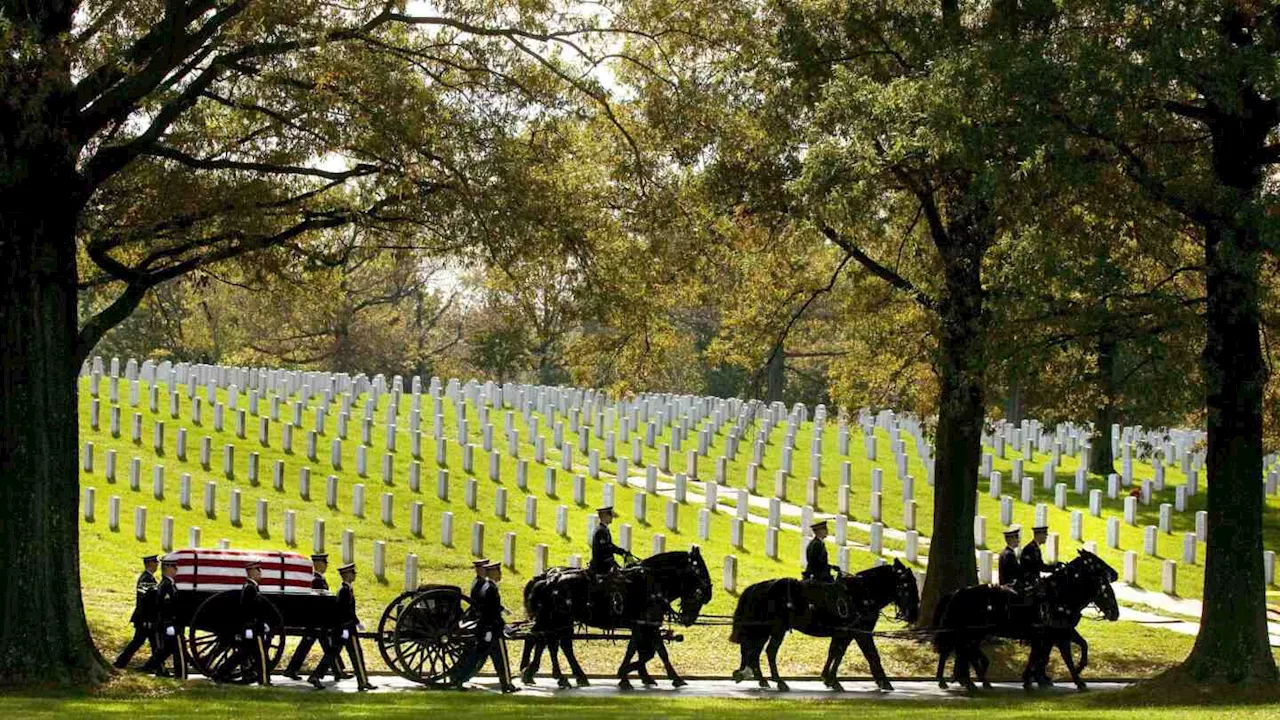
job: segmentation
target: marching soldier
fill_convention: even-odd
[[[171,657],[173,661],[173,677],[184,681],[187,677],[186,658],[187,651],[177,610],[177,596],[175,578],[178,565],[177,561],[165,558],[162,562],[162,577],[156,591],[156,617],[160,652],[149,661],[145,667],[158,675],[165,674],[164,665]]]
[[[805,554],[806,566],[802,574],[802,578],[824,583],[832,583],[833,579],[827,550],[824,539],[829,535],[827,521],[822,520],[812,523],[813,537],[807,545]]]
[[[337,593],[337,622],[331,629],[330,643],[321,662],[308,678],[308,682],[317,689],[324,689],[321,679],[332,667],[336,676],[337,659],[341,650],[345,648],[358,682],[358,690],[362,692],[377,688],[368,681],[366,668],[358,635],[360,624],[356,609],[356,604],[352,585],[356,576],[356,568],[354,563],[348,563],[339,567],[339,573],[342,583]]]
[[[299,672],[313,645],[318,641],[321,647],[323,655],[328,653],[331,634],[327,628],[308,628],[298,645],[283,675],[295,680],[302,680]],[[313,563],[313,577],[311,585],[312,590],[319,593],[328,594],[330,588],[324,574],[327,570],[328,562],[328,555],[323,552],[310,556]],[[342,659],[338,656],[336,667],[337,671],[336,675],[341,679],[343,675]]]
[[[1020,525],[1012,525],[1004,533],[1006,547],[1000,553],[998,565],[999,578],[1001,586],[1012,587],[1021,582],[1022,572],[1018,551],[1018,547],[1020,543]]]
[[[1021,551],[1020,562],[1021,579],[1024,585],[1031,585],[1041,578],[1041,573],[1050,572],[1058,568],[1060,563],[1046,563],[1043,559],[1042,548],[1047,541],[1049,527],[1042,525],[1033,527],[1033,539]]]
[[[464,683],[472,678],[483,666],[486,659],[491,661],[498,676],[502,693],[511,693],[519,690],[511,683],[504,640],[505,624],[503,618],[503,608],[498,585],[501,579],[501,563],[491,561],[486,567],[486,581],[481,587],[477,607],[477,617],[475,642],[470,652],[455,669],[451,683],[454,688],[463,689]]]
[[[270,685],[263,641],[263,637],[270,629],[262,619],[259,586],[261,578],[261,562],[253,561],[245,565],[246,577],[240,597],[240,611],[244,639],[240,652],[248,655],[254,678],[260,685]]]
[[[486,558],[473,561],[473,567],[475,575],[470,586],[468,598],[471,603],[473,609],[477,607],[480,593],[484,585],[487,581],[487,573],[486,568],[490,561]]]
[[[154,574],[158,566],[158,555],[149,555],[142,558],[145,568],[137,579],[135,605],[130,621],[134,626],[135,630],[132,638],[116,659],[114,664],[116,668],[124,669],[144,642],[149,643],[153,658],[157,652],[157,644],[153,629],[155,614],[155,593],[157,582]]]
[[[598,578],[618,570],[619,566],[614,557],[615,555],[630,556],[629,552],[613,543],[609,526],[614,517],[613,507],[598,507],[597,512],[599,523],[592,537],[591,550],[591,558],[588,568]]]

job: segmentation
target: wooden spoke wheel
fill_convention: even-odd
[[[394,645],[391,641],[398,625],[400,616],[416,597],[419,591],[404,591],[388,605],[381,617],[378,628],[378,648],[385,664],[393,671],[403,676],[404,672],[398,664],[398,658]]]
[[[438,588],[415,593],[411,600],[397,615],[395,628],[389,635],[390,652],[394,654],[396,671],[405,678],[429,685],[448,681],[449,674],[468,651],[474,640],[475,632],[469,617],[470,601],[456,588]]]
[[[213,595],[200,604],[192,618],[188,631],[188,650],[195,665],[203,675],[217,682],[230,683],[250,683],[256,681],[252,653],[257,652],[253,640],[245,640],[239,619],[239,591],[231,590]],[[262,640],[268,675],[278,663],[282,655],[285,640],[282,616],[269,599],[260,596],[260,613],[271,630]]]

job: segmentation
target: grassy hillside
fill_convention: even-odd
[[[411,396],[403,396],[399,405],[393,485],[381,482],[389,400],[385,395],[374,411],[366,478],[356,473],[365,403],[353,403],[339,471],[329,467],[330,442],[337,434],[337,404],[332,405],[314,462],[306,457],[306,430],[312,429],[318,400],[313,396],[294,435],[292,453],[282,451],[280,422],[270,421],[268,446],[258,444],[258,417],[247,416],[245,439],[236,437],[233,413],[226,411],[221,431],[214,429],[211,401],[227,403],[225,389],[211,399],[200,386],[203,425],[195,425],[185,388],[179,388],[178,418],[171,417],[167,389],[160,385],[158,413],[150,412],[145,383],[137,407],[130,406],[128,382],[119,382],[120,435],[110,434],[108,378],[102,379],[98,430],[89,426],[92,402],[87,380],[81,379],[81,439],[94,444],[93,470],[82,473],[81,483],[97,492],[95,521],[81,523],[82,577],[88,616],[100,643],[109,653],[124,640],[139,555],[159,550],[161,517],[174,517],[174,547],[186,547],[189,526],[201,527],[201,545],[212,548],[221,538],[238,548],[283,548],[284,511],[297,512],[296,551],[311,553],[313,520],[326,520],[326,549],[337,558],[342,530],[353,530],[355,558],[363,570],[358,592],[361,615],[372,628],[385,605],[403,589],[403,559],[410,551],[418,556],[420,581],[466,583],[470,574],[472,521],[485,523],[485,555],[500,559],[505,532],[517,534],[516,566],[503,583],[507,605],[518,610],[519,589],[532,573],[534,545],[548,544],[551,564],[564,564],[572,554],[588,555],[587,520],[601,500],[605,483],[614,483],[615,540],[623,523],[632,527],[632,549],[639,555],[649,555],[655,533],[665,536],[667,550],[701,545],[717,590],[709,614],[731,614],[736,599],[720,587],[723,558],[730,553],[738,557],[738,588],[766,578],[798,574],[801,539],[796,532],[780,532],[778,560],[765,556],[765,527],[748,523],[743,550],[730,547],[730,514],[713,513],[708,540],[698,540],[698,502],[680,505],[677,530],[665,528],[665,497],[649,496],[645,522],[633,518],[633,496],[643,492],[643,467],[631,469],[633,487],[616,484],[614,462],[602,460],[600,479],[587,478],[583,503],[573,502],[572,474],[587,475],[587,458],[574,451],[574,472],[560,471],[560,452],[553,448],[553,429],[544,417],[538,430],[547,445],[546,464],[537,463],[521,413],[511,413],[521,442],[519,456],[528,461],[528,490],[516,487],[516,460],[506,452],[502,410],[489,410],[501,463],[499,480],[489,479],[476,406],[468,407],[469,441],[475,445],[472,473],[463,472],[463,449],[456,441],[458,406],[443,402],[450,497],[438,500],[430,397],[423,398],[420,492],[409,488]],[[881,430],[878,462],[866,461],[856,427],[848,458],[839,456],[835,421],[827,423],[818,511],[834,513],[841,462],[852,463],[850,518],[867,523],[872,468],[883,471],[883,520],[890,527],[901,527],[901,486],[894,469],[888,434]],[[1093,671],[1143,672],[1184,655],[1191,639],[1154,629],[1086,622],[1085,635],[1098,643]],[[676,653],[677,664],[686,672],[722,673],[730,669],[737,652],[724,647],[726,628],[697,628]],[[897,641],[884,648],[892,672],[919,673],[929,668],[928,649]],[[932,518],[932,493],[912,443],[908,442],[909,472],[914,475],[919,529],[928,536]],[[788,498],[803,505],[812,423],[800,426]],[[815,670],[822,656],[817,640],[789,639],[784,661],[794,673]],[[1026,458],[1027,472],[1035,477],[1037,500],[1050,503],[1050,522],[1068,553],[1068,512],[1052,508],[1052,493],[1040,490],[1040,467],[1047,455]],[[782,452],[782,431],[774,432],[758,473],[760,493],[771,495]],[[1119,568],[1122,554],[1104,547],[1104,520],[1087,516],[1087,498],[1068,494],[1073,508],[1085,508],[1085,539],[1096,539],[1102,556]],[[999,504],[986,497],[984,481],[978,511],[988,517],[988,547],[1000,546]],[[752,451],[748,437],[727,469],[728,485],[743,488]],[[621,649],[598,643],[584,653],[592,670],[604,670],[615,664]],[[1203,578],[1199,566],[1179,567],[1179,594],[1198,597]],[[728,422],[700,463],[701,476],[710,478],[727,438]],[[373,546],[378,539],[386,543],[386,575],[379,581],[371,573]],[[1158,558],[1140,560],[1140,584],[1159,587]],[[1272,498],[1267,518],[1268,547],[1280,536],[1280,506]],[[217,482],[217,513],[213,519],[203,513],[203,490],[208,480]],[[409,533],[409,509],[414,500],[424,503],[422,536]],[[107,527],[108,497],[121,497],[121,526],[114,532]],[[1175,530],[1193,529],[1193,513],[1205,500],[1202,492],[1185,514],[1175,514]],[[135,506],[147,507],[146,540],[134,539],[133,517]],[[268,530],[260,535],[254,526],[257,499],[269,501]],[[1141,550],[1141,527],[1122,529],[1121,548]],[[440,525],[443,512],[454,514],[453,545],[441,545]],[[242,492],[242,519],[238,527],[228,520],[232,489]],[[1160,554],[1181,559],[1181,539],[1162,536]],[[365,485],[365,516],[353,515],[352,494],[357,482]],[[179,481],[183,472],[191,475],[191,508],[179,504]],[[380,497],[385,492],[393,494],[393,523],[380,522]],[[1015,521],[1030,526],[1035,506],[1014,501]],[[508,492],[507,518],[494,516],[494,496],[500,486]],[[337,507],[325,506],[326,476],[339,480]],[[225,445],[234,445],[235,469],[231,478],[221,472]],[[164,499],[153,498],[154,466],[164,465]],[[537,498],[537,527],[524,524],[526,496]],[[851,570],[869,567],[874,558],[855,548],[850,555]],[[644,455],[644,465],[657,462],[657,446],[671,441],[668,428]],[[544,495],[545,468],[557,468],[556,496]],[[299,497],[300,469],[311,469],[310,500]],[[207,469],[199,463],[200,440],[211,437],[212,457]],[[135,456],[141,463],[139,490],[129,488],[129,466]],[[478,484],[475,510],[464,504],[465,485],[472,478]],[[165,423],[164,443],[159,453],[151,446],[155,421]],[[1173,484],[1183,482],[1177,468],[1168,468],[1165,496],[1172,503]],[[556,508],[569,507],[567,534],[556,533]],[[105,478],[107,451],[117,452],[116,481]],[[1060,481],[1072,483],[1075,459],[1063,457]],[[1144,653],[1132,638],[1145,638],[1148,650],[1157,639],[1169,652]],[[255,484],[248,477],[249,454],[259,453],[259,477]],[[186,459],[177,458],[178,428],[187,428]],[[283,461],[283,490],[272,488],[272,467]],[[141,443],[130,439],[134,412],[141,414]],[[1156,501],[1143,509],[1139,524],[1155,523]],[[685,452],[671,452],[671,471],[685,469]],[[1008,477],[1015,452],[995,464]],[[850,527],[850,541],[866,546],[867,536]],[[578,435],[565,422],[565,439],[577,448]],[[1150,465],[1134,463],[1138,478],[1152,475]],[[850,671],[865,671],[861,659],[849,659]],[[1120,514],[1119,500],[1106,504],[1105,513]],[[279,419],[292,420],[292,408],[285,402]],[[603,452],[604,442],[592,436],[590,446]],[[258,411],[268,417],[270,402],[263,399]],[[733,503],[733,493],[721,492],[721,503]],[[696,447],[696,432],[683,448]]]

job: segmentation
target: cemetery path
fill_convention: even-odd
[[[635,689],[629,691],[619,690],[613,678],[592,678],[593,685],[583,688],[557,689],[550,678],[542,678],[536,686],[521,686],[517,697],[625,697],[763,698],[806,700],[952,700],[963,702],[971,697],[959,689],[941,690],[932,680],[893,679],[895,692],[882,693],[871,680],[851,680],[842,682],[846,692],[836,693],[828,689],[817,679],[787,680],[792,690],[786,693],[758,688],[753,680],[736,683],[729,679],[691,679],[686,687],[676,689],[663,677],[655,687],[646,688],[634,680]],[[377,694],[411,692],[451,692],[443,689],[432,689],[393,675],[370,676],[377,689],[370,692]],[[357,685],[354,679],[328,684],[325,691],[316,690],[304,682],[273,676],[273,687],[307,693],[357,693]],[[469,692],[477,695],[500,692],[496,676],[478,676],[468,686]],[[995,695],[1026,696],[1020,683],[993,683],[994,689],[979,693],[976,697],[989,697]],[[1123,681],[1090,682],[1088,689],[1101,691],[1122,689],[1130,683]],[[1077,692],[1070,683],[1061,683],[1051,688],[1035,691],[1040,695],[1063,695]]]

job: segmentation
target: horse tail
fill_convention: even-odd
[[[944,629],[944,624],[946,620],[946,614],[955,593],[948,593],[940,598],[933,614],[931,626],[933,630],[932,644],[935,650],[941,652],[941,636],[950,630]]]
[[[739,597],[738,602],[735,608],[732,622],[732,626],[729,641],[734,644],[740,643],[740,633],[744,623],[747,619],[746,615],[751,604],[755,596],[758,592],[759,584],[747,587]]]

